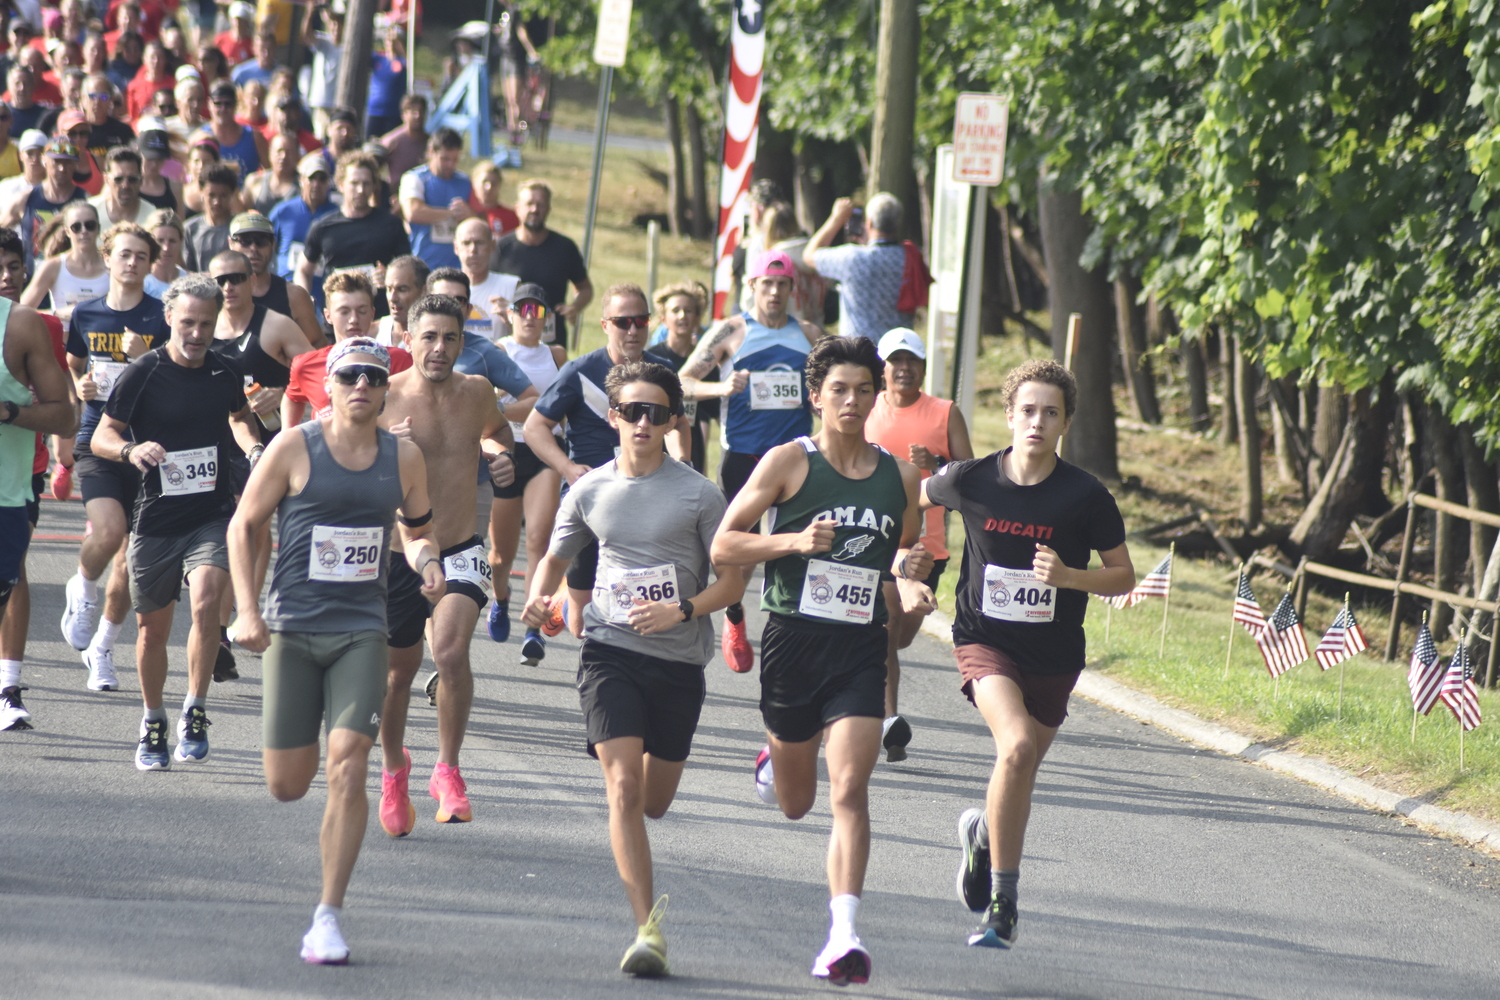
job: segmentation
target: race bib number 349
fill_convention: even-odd
[[[162,496],[186,496],[212,492],[216,487],[218,474],[217,445],[203,448],[167,452],[159,467]]]
[[[1056,589],[1037,580],[1030,569],[1015,569],[986,564],[981,611],[984,615],[1002,621],[1029,623],[1054,621]]]
[[[825,560],[810,559],[806,571],[798,611],[805,615],[850,624],[868,624],[873,620],[875,599],[879,591],[879,571]]]
[[[309,556],[308,579],[317,581],[345,583],[372,582],[379,580],[384,548],[383,529],[379,527],[348,527],[315,525],[312,532]]]

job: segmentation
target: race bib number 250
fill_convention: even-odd
[[[378,527],[350,527],[315,525],[312,532],[309,555],[308,578],[315,581],[344,583],[371,582],[379,580],[384,550],[383,528]]]

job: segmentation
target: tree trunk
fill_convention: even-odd
[[[1255,362],[1241,350],[1236,350],[1234,365],[1234,394],[1236,403],[1241,457],[1240,508],[1239,516],[1246,532],[1252,532],[1260,527],[1263,510],[1263,492],[1261,458],[1262,438],[1255,406],[1257,390],[1257,375]]]
[[[913,160],[920,25],[917,0],[881,0],[872,129],[871,169],[866,197],[885,191],[895,196],[904,208],[901,238],[921,240]]]
[[[1012,228],[1008,205],[1002,204],[998,208],[1001,228],[1000,242],[1002,253],[1003,278],[1010,311],[1019,315],[1024,311],[1016,278],[1011,239],[1009,235]],[[1027,333],[1023,325],[1023,341]],[[931,251],[929,243],[929,256]]]
[[[1226,446],[1236,444],[1239,438],[1238,404],[1236,398],[1234,370],[1236,351],[1235,339],[1229,331],[1221,328],[1219,332],[1219,358],[1224,402],[1222,413],[1221,439]]]
[[[1437,471],[1435,492],[1438,498],[1462,505],[1465,501],[1462,461],[1459,455],[1458,437],[1452,424],[1436,405],[1428,405],[1427,429],[1433,464]],[[1433,514],[1433,586],[1443,591],[1456,592],[1467,544],[1464,531],[1466,522],[1436,510]],[[1452,617],[1452,610],[1446,603],[1434,600],[1431,607],[1430,624],[1434,635],[1440,642],[1444,640]]]
[[[1459,434],[1470,506],[1491,513],[1500,513],[1500,487],[1494,465],[1486,460],[1482,450],[1476,443],[1471,425],[1466,425],[1459,429]],[[1480,590],[1487,567],[1488,556],[1494,544],[1496,533],[1494,528],[1477,523],[1470,523],[1470,553],[1471,571],[1476,594]]]
[[[1290,408],[1297,395],[1296,380],[1293,376],[1271,382],[1272,396],[1271,412],[1273,425],[1274,448],[1278,479],[1284,483],[1299,483],[1306,489],[1306,484],[1303,478],[1302,447],[1297,439],[1296,412]]]
[[[1072,363],[1079,390],[1078,408],[1064,442],[1063,457],[1101,479],[1115,482],[1119,475],[1112,383],[1114,353],[1109,282],[1102,267],[1086,272],[1078,262],[1092,224],[1081,210],[1081,196],[1077,191],[1055,188],[1044,175],[1039,181],[1040,224],[1048,279],[1053,351],[1057,361],[1064,361],[1069,313],[1077,312],[1083,319],[1080,339]]]
[[[1401,398],[1402,438],[1403,442],[1400,455],[1401,475],[1403,493],[1407,495],[1420,490],[1421,484],[1426,475],[1426,470],[1423,466],[1420,428],[1421,424],[1418,413],[1419,404],[1414,401],[1409,393],[1403,393]]]
[[[682,132],[679,100],[669,93],[663,100],[663,111],[669,146],[669,182],[668,186],[669,222],[672,235],[681,236],[689,230],[687,186],[685,182],[685,167],[682,146]]]
[[[691,199],[692,221],[692,234],[695,239],[713,239],[717,222],[716,216],[711,214],[708,187],[707,157],[703,132],[703,123],[694,101],[688,101],[685,107],[685,123],[689,147],[689,167],[692,184]]]
[[[1185,337],[1180,340],[1179,351],[1183,361],[1189,388],[1189,410],[1191,430],[1197,433],[1207,432],[1212,427],[1212,418],[1208,397],[1208,386],[1207,369],[1203,351],[1204,346],[1201,340],[1190,340]]]
[[[335,99],[337,105],[353,109],[359,121],[364,122],[370,76],[374,35],[374,22],[377,12],[376,0],[348,0],[342,36],[343,50],[336,80]],[[487,102],[480,102],[484,104],[481,114],[491,114]]]
[[[1114,304],[1120,351],[1124,364],[1130,395],[1138,417],[1142,422],[1155,425],[1161,423],[1161,414],[1156,395],[1151,360],[1146,356],[1147,346],[1144,311],[1137,301],[1140,290],[1140,279],[1127,275],[1114,281]]]
[[[1379,489],[1379,474],[1384,458],[1388,429],[1395,410],[1394,381],[1389,379],[1375,391],[1364,389],[1347,399],[1348,419],[1344,421],[1343,437],[1330,456],[1324,475],[1311,501],[1294,527],[1288,541],[1293,551],[1311,560],[1328,562],[1333,560],[1355,516],[1361,509],[1369,489]],[[1320,392],[1320,411],[1324,405]]]
[[[1341,388],[1331,385],[1323,385],[1319,390],[1317,410],[1313,428],[1312,451],[1308,463],[1308,479],[1309,489],[1315,492],[1319,489],[1323,475],[1330,466],[1332,457],[1342,441],[1348,407],[1346,397]]]

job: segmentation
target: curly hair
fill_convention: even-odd
[[[1033,382],[1056,386],[1064,395],[1065,417],[1070,420],[1077,410],[1078,391],[1076,380],[1069,370],[1054,360],[1034,359],[1026,362],[1011,370],[1005,377],[1002,384],[1002,398],[1004,410],[1008,413],[1012,410],[1016,396],[1021,386],[1029,382]]]
[[[667,304],[674,297],[685,296],[695,301],[700,320],[707,310],[707,292],[701,282],[680,281],[655,290],[652,301],[658,317],[664,318]]]
[[[655,385],[662,389],[667,397],[670,410],[675,415],[682,414],[683,390],[679,376],[666,366],[646,361],[635,361],[614,366],[606,375],[605,388],[611,406],[619,405],[621,391],[626,385],[643,382]]]
[[[147,246],[149,262],[154,265],[160,256],[161,247],[149,230],[134,222],[123,221],[113,225],[103,233],[99,245],[99,250],[105,257],[111,254],[116,242],[120,237],[127,236],[133,237],[143,242]]]
[[[820,392],[828,373],[834,366],[844,364],[864,367],[870,372],[876,393],[884,388],[883,377],[884,367],[873,341],[865,337],[827,336],[816,343],[808,353],[805,365],[805,378],[809,393]]]

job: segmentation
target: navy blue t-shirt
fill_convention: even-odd
[[[68,328],[66,350],[69,355],[89,359],[95,382],[99,385],[99,397],[86,403],[75,446],[86,449],[119,375],[130,361],[121,346],[127,331],[139,334],[146,340],[149,349],[163,347],[170,335],[161,300],[146,294],[137,307],[120,312],[109,307],[104,297],[85,300],[75,306]]]
[[[517,398],[532,385],[530,379],[507,353],[482,335],[465,332],[464,346],[453,368],[461,374],[483,376],[493,385]]]
[[[566,436],[569,458],[576,463],[598,468],[614,459],[620,435],[607,422],[608,400],[604,385],[607,374],[615,365],[606,347],[572,359],[562,367],[554,380],[535,405],[536,412],[555,422],[567,421]]]

